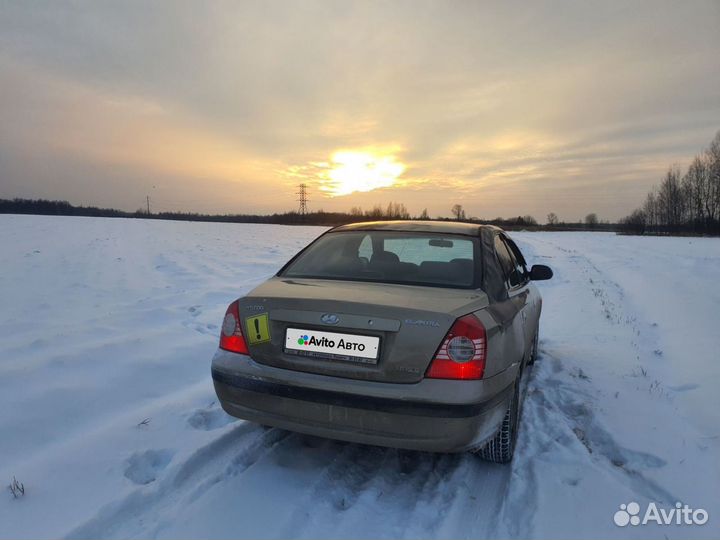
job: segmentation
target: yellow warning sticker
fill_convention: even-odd
[[[269,318],[268,313],[264,313],[246,318],[246,337],[251,345],[270,341]]]

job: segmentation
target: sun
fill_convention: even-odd
[[[325,175],[321,188],[332,196],[339,196],[346,195],[356,192],[365,192],[384,187],[389,187],[395,184],[399,176],[405,171],[406,167],[403,163],[396,161],[395,157],[390,155],[379,155],[366,151],[357,151],[343,150],[333,153],[329,164],[330,168]]]

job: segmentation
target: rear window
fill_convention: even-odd
[[[384,231],[352,231],[326,234],[303,251],[281,274],[286,277],[331,279],[395,283],[462,288],[469,288],[475,285],[478,272],[476,261],[477,240],[470,237],[421,233],[403,233]]]

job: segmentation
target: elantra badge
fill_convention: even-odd
[[[339,322],[339,318],[336,314],[326,313],[321,316],[321,321],[326,324],[333,325],[338,323]]]

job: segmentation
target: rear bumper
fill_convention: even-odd
[[[222,407],[231,415],[259,423],[308,434],[360,443],[426,451],[449,452],[462,451],[480,445],[495,434],[504,416],[511,395],[513,378],[499,376],[481,381],[450,381],[426,379],[416,384],[394,384],[345,379],[291,371],[258,364],[249,357],[219,350],[213,360],[212,372],[215,388]]]

